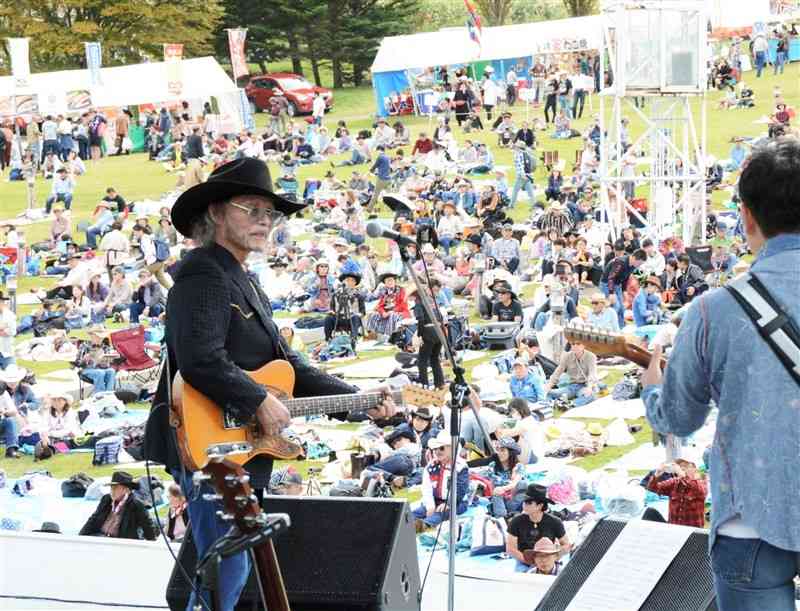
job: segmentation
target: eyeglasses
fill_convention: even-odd
[[[256,222],[260,222],[265,219],[269,220],[273,224],[279,221],[283,218],[283,213],[280,212],[273,209],[259,207],[255,207],[243,205],[236,202],[229,202],[230,205],[247,213],[250,220]]]
[[[434,451],[439,452],[444,452],[449,448],[446,446],[442,446],[434,449]]]

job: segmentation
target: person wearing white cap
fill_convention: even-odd
[[[4,370],[0,372],[0,409],[0,414],[4,409],[6,417],[11,412],[24,422],[29,411],[37,411],[40,406],[40,401],[35,395],[30,385],[22,381],[28,374],[27,370],[15,364],[11,364]]]
[[[92,249],[97,249],[97,238],[102,235],[110,228],[114,221],[114,216],[110,209],[111,204],[103,199],[97,205],[97,210],[93,217],[94,222],[86,229],[86,244]]]
[[[17,326],[16,316],[9,306],[10,298],[4,293],[0,291],[0,369],[4,369],[15,361],[13,346],[13,339],[16,334]]]
[[[436,526],[447,519],[449,515],[449,507],[446,501],[448,495],[452,470],[452,444],[450,434],[442,430],[435,438],[429,440],[428,445],[433,452],[434,456],[423,471],[422,492],[422,503],[412,511],[412,515],[417,519],[417,529]],[[469,490],[469,471],[466,461],[459,458],[456,465],[456,510],[458,515],[465,512],[467,508],[466,497]]]

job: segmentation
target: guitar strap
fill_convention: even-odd
[[[800,385],[800,331],[795,323],[784,311],[757,276],[753,273],[747,273],[728,283],[725,287],[751,319],[762,336],[793,379]]]

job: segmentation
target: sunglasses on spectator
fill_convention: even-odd
[[[441,446],[443,447],[438,447],[434,449],[434,451],[439,452],[444,452],[448,449],[450,449],[446,446]]]
[[[283,217],[283,213],[280,212],[273,209],[243,205],[236,202],[229,202],[230,205],[247,213],[250,220],[255,222],[259,222],[265,219],[269,220],[274,223]]]

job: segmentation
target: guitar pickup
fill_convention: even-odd
[[[253,451],[253,447],[251,444],[243,442],[226,443],[214,444],[207,446],[206,453],[209,458],[216,458],[223,457],[234,454],[247,454]]]

